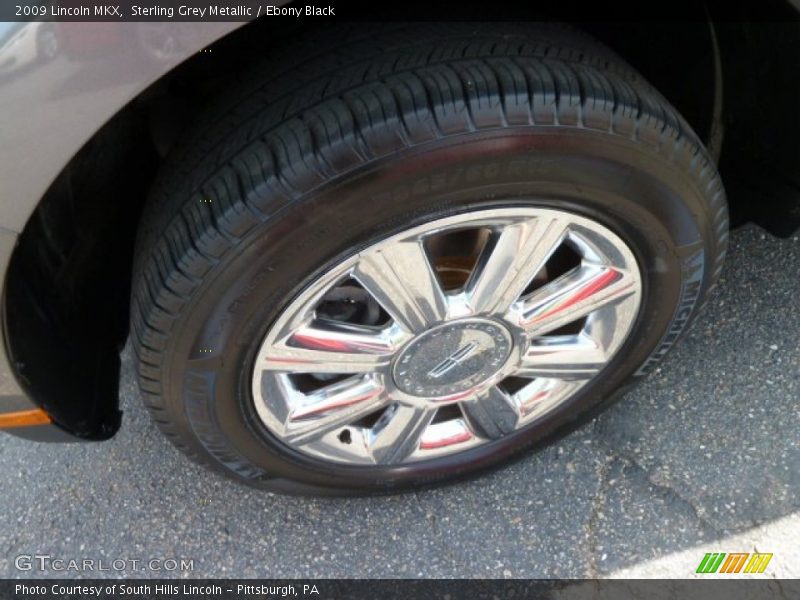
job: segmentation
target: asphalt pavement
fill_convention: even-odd
[[[17,570],[17,556],[41,554],[64,560],[127,561],[125,569],[83,574],[96,576],[277,577],[578,577],[626,574],[690,576],[705,552],[777,551],[766,575],[800,576],[800,370],[800,238],[775,239],[753,225],[731,233],[731,248],[721,285],[689,336],[662,362],[660,368],[612,409],[550,448],[482,478],[453,486],[392,497],[330,499],[283,497],[236,485],[189,462],[159,434],[141,405],[133,377],[131,351],[125,350],[121,392],[124,426],[114,440],[99,444],[44,445],[0,435],[0,577],[76,576],[75,571]],[[150,559],[190,559],[193,571],[140,570]]]

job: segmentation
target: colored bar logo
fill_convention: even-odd
[[[732,574],[743,573],[748,574],[763,573],[774,555],[770,553],[706,553],[704,557],[697,568],[696,573],[707,574],[719,573],[723,574]]]

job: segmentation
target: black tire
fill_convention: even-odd
[[[179,448],[198,461],[252,484],[289,493],[382,492],[448,480],[499,464],[519,452],[570,431],[654,365],[676,341],[703,304],[720,272],[727,238],[727,211],[723,188],[712,161],[689,126],[660,94],[610,51],[585,36],[563,27],[500,24],[460,25],[400,26],[313,41],[313,53],[304,56],[303,44],[253,70],[185,139],[161,174],[143,218],[134,273],[132,327],[141,391],[156,423]],[[628,242],[643,267],[643,307],[625,346],[592,385],[542,422],[470,451],[402,468],[358,468],[323,464],[293,451],[270,436],[255,417],[248,384],[253,354],[282,307],[333,261],[405,227],[470,208],[510,205],[558,206],[601,221]]]

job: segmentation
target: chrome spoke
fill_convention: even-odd
[[[567,229],[567,222],[557,217],[542,217],[519,222],[505,226],[501,231],[490,239],[467,287],[468,302],[474,314],[504,314],[508,309],[520,296],[559,245],[563,242]]]
[[[530,384],[517,391],[511,398],[520,415],[520,424],[527,424],[546,413],[569,397],[582,386],[584,382],[542,378],[533,380]]]
[[[424,432],[419,444],[418,452],[422,457],[444,452],[447,453],[470,442],[474,442],[477,438],[469,426],[464,419],[454,419],[432,424],[424,431]]]
[[[625,271],[602,265],[582,265],[536,291],[525,299],[518,318],[518,324],[531,335],[543,335],[586,316],[590,313],[610,303],[618,301],[634,293],[637,288],[637,281]]]
[[[376,464],[395,464],[400,463],[417,450],[424,432],[430,424],[436,412],[434,408],[403,405],[398,404],[394,407],[392,413],[373,435],[370,445],[371,453]]]
[[[313,393],[296,397],[287,419],[285,438],[289,442],[301,445],[317,440],[328,433],[368,415],[387,403],[383,385],[371,377],[361,377],[348,379],[322,388]]]
[[[364,328],[358,328],[336,323],[319,321],[303,326],[280,342],[267,349],[261,358],[260,368],[268,370],[302,373],[365,373],[373,371],[382,366],[388,365],[399,341],[387,331],[369,331]]]
[[[487,437],[491,439],[500,437],[515,430],[519,419],[519,412],[510,395],[496,386],[492,387],[472,400],[461,403],[461,408],[470,421]]]
[[[541,378],[553,378],[575,380],[589,379],[598,373],[607,361],[606,353],[595,340],[584,334],[536,338],[528,349],[514,375],[522,377]]]
[[[412,332],[421,331],[432,325],[445,319],[447,311],[447,302],[436,275],[428,258],[421,240],[394,242],[380,249],[365,253],[360,256],[353,275],[361,284],[405,330]]]

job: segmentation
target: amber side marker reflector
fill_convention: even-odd
[[[42,409],[35,409],[31,410],[21,411],[16,412],[0,414],[0,429],[6,429],[18,427],[24,427],[48,424],[52,422],[50,417]]]

